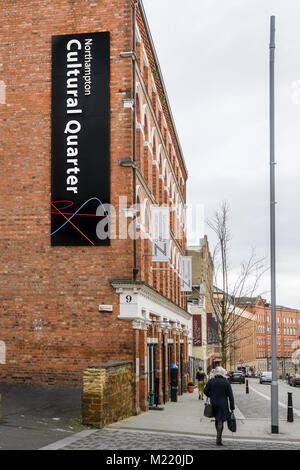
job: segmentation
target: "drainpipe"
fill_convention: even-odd
[[[136,11],[140,0],[135,0],[133,8],[133,50],[134,54],[133,59],[133,164],[133,203],[135,207],[137,202],[136,185],[136,118],[137,114],[136,109]],[[134,213],[133,220],[133,230],[134,234],[133,245],[133,279],[136,280],[139,270],[137,266],[137,241],[136,237],[137,231],[137,222],[136,213]]]

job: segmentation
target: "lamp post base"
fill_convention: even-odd
[[[276,425],[272,425],[271,428],[271,433],[274,434],[278,434],[279,432],[279,426]]]

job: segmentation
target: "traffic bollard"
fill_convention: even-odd
[[[293,408],[292,397],[292,393],[290,392],[288,392],[288,400],[287,417],[287,422],[293,422]]]
[[[246,380],[246,394],[249,394],[249,389],[248,380]]]

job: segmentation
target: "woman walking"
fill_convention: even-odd
[[[217,436],[216,445],[222,445],[223,422],[229,420],[231,412],[235,409],[234,403],[234,399],[231,386],[229,382],[226,377],[227,375],[226,370],[221,367],[217,367],[214,371],[214,376],[207,383],[204,389],[204,394],[210,398],[211,404],[213,408],[213,412],[215,419],[215,425],[217,432]],[[228,405],[228,399],[229,401],[230,411]]]
[[[199,399],[203,400],[203,393],[205,384],[207,380],[206,379],[206,375],[200,366],[199,369],[196,375],[196,379],[198,380],[198,389]]]

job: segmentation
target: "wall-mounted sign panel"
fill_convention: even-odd
[[[109,234],[109,210],[107,206],[110,202],[110,39],[109,32],[52,36],[52,141],[51,192],[51,244],[64,246],[69,245],[81,246],[108,245],[110,241]]]
[[[162,207],[152,206],[151,215],[151,228],[152,250],[152,262],[169,262],[170,255],[169,251],[170,239],[170,216],[168,207]]]
[[[193,316],[193,345],[196,346],[202,346],[202,316],[197,314],[196,314],[194,315]]]
[[[113,312],[113,305],[99,305],[99,311],[102,312]]]
[[[181,257],[181,291],[185,292],[189,292],[192,291],[192,257],[190,256],[185,256]]]

